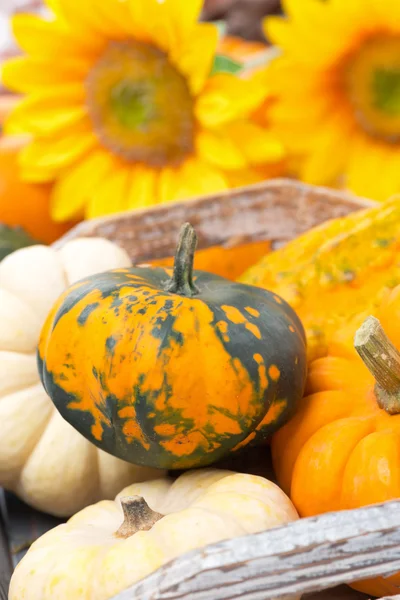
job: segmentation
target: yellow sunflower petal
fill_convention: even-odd
[[[132,34],[133,30],[130,17],[130,12],[128,2],[119,0],[117,2],[114,0],[102,0],[102,3],[96,2],[96,8],[104,21],[108,22],[109,31],[112,31],[113,39],[120,39],[128,34]]]
[[[165,167],[160,171],[156,177],[156,197],[158,202],[161,203],[169,202],[175,200],[178,194],[179,184],[179,169],[174,169],[169,167]]]
[[[108,39],[116,39],[128,33],[128,29],[130,13],[126,2],[122,2],[114,0],[86,0],[82,3],[75,0],[58,0],[58,12],[65,20],[73,32],[78,33],[85,37],[88,35],[94,37],[102,36]],[[121,27],[124,22],[125,26]]]
[[[190,0],[189,2],[180,0],[150,0],[146,0],[150,8],[152,3],[158,7],[152,10],[158,11],[158,19],[164,23],[165,30],[170,37],[173,31],[174,39],[180,44],[183,44],[187,39],[193,35],[193,29],[199,19],[203,4],[203,0]]]
[[[262,102],[266,96],[266,92],[259,80],[254,77],[248,80],[242,80],[232,75],[223,73],[214,76],[209,79],[203,91],[198,98],[195,107],[195,113],[200,122],[207,128],[217,127],[230,121],[248,117]]]
[[[196,142],[197,147],[197,151],[202,160],[222,169],[228,170],[232,169],[234,170],[244,168],[247,164],[246,158],[241,150],[240,145],[236,143],[227,135],[221,131],[203,131],[198,134]]]
[[[229,187],[227,180],[223,173],[217,169],[201,160],[196,158],[191,158],[182,166],[179,181],[180,185],[175,197],[176,201],[214,193],[225,190]]]
[[[187,77],[191,92],[195,96],[202,90],[207,79],[211,71],[218,42],[218,30],[214,25],[205,23],[196,27],[191,38],[184,46],[176,58],[172,57],[179,70]]]
[[[91,131],[81,132],[73,132],[65,133],[57,138],[43,139],[35,139],[22,149],[20,156],[21,169],[33,169],[47,171],[52,171],[69,166],[76,160],[81,157],[98,144],[97,139]]]
[[[342,110],[337,105],[336,98],[327,93],[323,85],[312,78],[309,82],[306,77],[302,78],[303,70],[297,69],[296,81],[303,86],[301,90],[288,83],[286,78],[279,79],[280,95],[279,101],[268,108],[268,122],[270,127],[291,151],[298,151],[307,150],[314,142],[315,135],[310,136],[310,131],[319,131],[324,128],[324,123],[329,120],[330,116],[338,113],[343,114]],[[274,82],[278,84],[277,77]],[[339,132],[342,126],[339,125]]]
[[[62,0],[44,0],[44,5],[52,12],[56,15],[61,14],[62,10],[61,11],[60,1]]]
[[[39,168],[39,169],[29,165],[25,165],[22,167],[21,165],[20,174],[21,180],[30,183],[49,183],[55,180],[57,175],[57,171],[55,170]]]
[[[382,198],[389,198],[394,195],[396,195],[400,201],[400,155],[398,154],[393,156],[390,156],[389,160],[386,160],[385,168],[381,182]]]
[[[203,0],[191,0],[182,2],[182,0],[164,0],[165,9],[169,12],[171,20],[177,25],[175,25],[180,34],[181,39],[183,39],[188,35],[190,35],[193,27],[199,19],[203,4]]]
[[[25,133],[28,132],[34,135],[41,135],[45,136],[52,135],[56,135],[67,127],[81,127],[87,123],[87,117],[85,108],[83,107],[64,109],[45,109],[41,111],[37,110],[27,114],[23,117],[18,117],[14,120],[13,115],[7,119],[4,129],[6,133],[11,134]]]
[[[86,208],[85,214],[86,218],[90,218],[124,211],[126,207],[127,194],[129,187],[130,168],[122,165],[118,167],[113,167],[111,172],[101,179],[92,191],[90,200]]]
[[[346,157],[341,152],[337,152],[335,142],[338,140],[331,140],[327,139],[325,144],[318,145],[315,151],[304,160],[300,170],[303,181],[316,185],[334,185],[338,176],[345,164]]]
[[[51,60],[58,56],[88,56],[97,55],[99,48],[105,42],[97,35],[95,40],[88,36],[78,36],[66,30],[59,22],[51,21],[47,21],[35,15],[27,14],[17,14],[12,17],[11,22],[13,34],[21,49],[35,57],[51,58]]]
[[[150,33],[150,25],[152,22],[152,17],[148,11],[144,2],[138,2],[135,0],[127,0],[130,14],[130,18],[131,24],[134,34],[135,39],[144,40],[152,39]]]
[[[86,0],[83,2],[75,2],[72,0],[51,0],[52,9],[60,22],[76,33],[80,33],[84,28],[89,36],[94,34],[91,30],[91,16],[93,19],[93,8],[94,8],[92,0]]]
[[[157,189],[157,194],[160,203],[182,200],[224,190],[228,188],[227,179],[222,171],[207,163],[199,158],[194,157],[189,159],[180,167],[175,169],[169,168],[165,168],[158,174]]]
[[[301,25],[308,29],[312,28],[315,26],[322,26],[325,24],[324,19],[326,15],[325,7],[320,5],[320,0],[307,0],[303,1],[295,0],[283,0],[284,13],[299,26]]]
[[[281,48],[286,48],[291,47],[293,36],[292,29],[290,24],[287,19],[276,16],[265,18],[263,24],[263,28],[266,36],[272,43]]]
[[[340,111],[338,107],[335,114],[333,110],[331,115],[321,122],[314,137],[313,143],[314,151],[307,156],[302,169],[302,177],[307,182],[319,185],[328,183],[333,185],[338,176],[346,167],[354,136],[354,124],[346,118],[345,111]],[[345,145],[342,140],[348,140]]]
[[[270,177],[264,172],[259,171],[255,169],[248,168],[236,171],[230,171],[225,174],[227,180],[230,188],[235,188],[245,186],[252,185],[260,182]]]
[[[80,83],[82,89],[82,80],[86,75],[90,67],[90,62],[80,58],[72,59],[66,58],[55,68],[51,67],[49,57],[38,59],[23,56],[10,59],[3,64],[1,68],[1,79],[4,85],[15,92],[27,93],[58,84],[65,84],[66,81]]]
[[[130,178],[130,182],[127,197],[127,209],[133,209],[151,206],[156,202],[156,181],[157,175],[155,170],[141,165],[138,165],[133,167]]]
[[[57,12],[61,21],[65,23],[66,29],[72,32],[77,36],[84,39],[87,44],[96,48],[99,53],[110,39],[116,40],[121,37],[121,30],[117,25],[118,21],[116,18],[122,11],[125,17],[125,23],[129,23],[129,12],[124,2],[112,0],[102,0],[99,2],[96,0],[84,0],[84,2],[78,2],[75,0],[57,0],[58,7]],[[122,35],[126,36],[126,28]],[[112,6],[110,10],[110,3]]]
[[[376,170],[377,164],[378,149],[374,144],[372,149],[370,140],[361,135],[353,144],[351,155],[347,172],[348,174],[347,180],[350,188],[357,194],[373,198],[373,190],[378,172],[380,177],[381,173]]]
[[[268,131],[249,121],[242,121],[230,124],[225,129],[226,133],[231,137],[232,141],[240,147],[242,152],[249,164],[256,165],[272,162],[277,162],[283,159],[285,154],[283,145],[278,138]]]
[[[399,26],[400,20],[400,3],[396,0],[386,0],[386,2],[383,2],[378,6],[382,12],[383,18],[389,21],[389,25],[390,29],[395,28],[398,32],[400,28]],[[387,6],[385,7],[385,3]]]
[[[328,31],[320,36],[321,26],[316,31],[309,28],[306,30],[298,29],[295,25],[280,17],[268,17],[265,21],[264,30],[267,37],[276,45],[280,52],[285,51],[290,53],[293,60],[300,64],[305,64],[311,69],[316,70],[323,64],[333,55],[342,53],[342,47],[338,40],[338,36],[337,32]],[[312,40],[313,51],[310,53],[310,37]]]
[[[81,83],[68,83],[46,88],[30,94],[26,98],[27,100],[32,98],[32,111],[36,109],[37,105],[40,104],[40,108],[52,108],[59,107],[61,104],[65,106],[80,106],[84,103],[86,96],[85,89]],[[15,110],[18,110],[18,104]]]
[[[193,0],[182,2],[182,0],[145,0],[147,1],[128,0],[136,37],[152,40],[155,44],[174,56],[181,46],[192,34],[192,30],[200,13],[202,4],[202,0]]]
[[[345,11],[349,4],[341,0],[341,8],[339,12],[332,7],[332,2],[326,3],[316,0],[308,0],[304,3],[300,3],[295,0],[287,0],[285,12],[288,17],[267,17],[264,22],[264,29],[269,39],[281,49],[290,53],[296,61],[305,63],[314,69],[334,56],[342,53],[349,37],[346,33],[348,29],[354,27],[354,19],[349,15],[345,15]],[[329,27],[325,26],[329,21]]]
[[[265,77],[268,77],[269,88],[272,96],[282,96],[281,90],[291,90],[291,97],[297,93],[301,95],[308,93],[310,88],[319,86],[318,90],[322,88],[323,84],[321,80],[324,76],[325,71],[325,67],[321,65],[317,68],[310,63],[304,64],[297,61],[297,53],[294,58],[289,52],[281,55],[273,60],[268,66],[265,73]],[[304,86],[299,87],[297,82],[300,78]]]
[[[400,153],[394,154],[386,150],[384,158],[384,165],[382,171],[382,176],[378,178],[377,184],[379,187],[377,197],[379,199],[385,200],[394,195],[398,196],[399,201],[400,199]]]
[[[64,127],[73,125],[86,118],[86,110],[84,104],[84,90],[81,85],[69,86],[65,85],[57,88],[52,88],[31,94],[18,103],[6,120],[4,128],[7,133],[13,133],[26,132],[44,135],[57,132]]]
[[[114,161],[110,155],[105,151],[99,150],[95,150],[77,164],[72,166],[66,171],[62,173],[55,184],[52,192],[51,205],[51,210],[52,218],[56,221],[64,221],[81,216],[84,208],[90,199],[92,193],[108,175],[112,170]]]
[[[146,2],[142,2],[135,0],[128,0],[131,13],[132,25],[135,38],[151,41],[157,46],[161,48],[168,53],[176,51],[179,45],[176,28],[171,20],[166,8],[165,2],[158,2],[158,0],[146,0]]]
[[[335,0],[325,3],[318,0],[306,0],[306,2],[298,2],[298,0],[283,0],[284,4],[284,11],[293,26],[294,37],[301,36],[306,43],[307,39],[318,40],[322,48],[326,42],[330,43],[340,31],[346,31],[346,23],[354,14],[354,4],[353,0],[340,0],[335,7]],[[336,38],[336,47],[340,42],[340,38]],[[363,12],[366,9],[364,0],[360,1],[364,5]],[[350,22],[350,27],[354,26]],[[329,25],[327,28],[327,21]]]
[[[364,135],[359,135],[352,147],[351,155],[348,168],[348,178],[347,182],[351,190],[361,196],[381,201],[386,199],[391,196],[400,192],[400,152],[394,152],[383,144],[373,141]]]
[[[372,27],[377,30],[382,26],[390,30],[394,27],[399,32],[400,5],[396,0],[350,0],[346,3],[341,0],[333,0],[329,2],[330,13],[329,17],[340,23],[342,30],[346,37],[352,32],[359,31],[364,28],[369,29]]]

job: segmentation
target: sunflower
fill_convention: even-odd
[[[266,20],[266,31],[271,40],[279,47],[280,53],[270,66],[270,76],[276,96],[276,103],[269,115],[274,129],[284,142],[299,171],[300,177],[309,183],[341,185],[360,195],[381,200],[400,192],[400,0],[284,0],[286,18],[274,17]]]
[[[14,35],[24,54],[7,62],[2,71],[3,83],[24,96],[6,122],[6,133],[30,133],[30,142],[20,154],[21,176],[35,182],[54,181],[52,200],[52,216],[57,222],[80,216],[90,217],[213,192],[261,179],[265,165],[279,163],[283,153],[282,144],[249,118],[264,100],[266,92],[260,78],[245,80],[227,72],[214,72],[219,30],[213,25],[198,22],[202,0],[46,0],[52,16],[47,19],[33,15],[17,14],[12,21]]]

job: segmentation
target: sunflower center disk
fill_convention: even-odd
[[[91,71],[86,82],[87,102],[89,114],[100,142],[110,151],[128,161],[144,163],[155,167],[176,166],[182,163],[193,150],[194,144],[194,128],[193,101],[185,79],[169,61],[167,55],[152,45],[134,41],[127,42],[111,42]]]
[[[357,52],[351,56],[347,62],[345,71],[346,91],[352,105],[357,120],[367,133],[387,142],[396,143],[400,142],[400,36],[379,36],[367,40]]]

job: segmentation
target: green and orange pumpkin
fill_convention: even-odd
[[[44,387],[63,417],[95,445],[118,457],[137,464],[176,469],[207,465],[248,444],[262,442],[289,418],[304,389],[306,372],[306,343],[302,324],[291,307],[275,294],[256,287],[234,283],[219,276],[192,269],[197,237],[192,227],[187,224],[182,227],[173,269],[156,267],[118,269],[84,279],[67,289],[52,309],[42,330],[38,352],[39,369]]]

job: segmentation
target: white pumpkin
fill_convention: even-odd
[[[160,471],[134,466],[113,457],[94,447],[59,415],[40,383],[36,362],[36,348],[42,326],[48,312],[57,298],[68,285],[86,276],[109,269],[130,266],[130,260],[126,252],[107,240],[96,238],[82,238],[68,242],[58,250],[44,246],[34,246],[18,250],[5,258],[0,264],[0,485],[13,491],[33,507],[58,516],[68,516],[97,500],[114,497],[120,488],[135,481],[142,481],[159,475]]]
[[[157,569],[174,558],[186,552],[221,540],[254,533],[295,520],[299,517],[290,500],[275,484],[261,477],[219,470],[205,469],[185,473],[174,482],[164,479],[129,486],[118,495],[115,502],[103,501],[86,508],[63,524],[48,532],[33,544],[14,572],[11,582],[9,600],[107,600]]]

